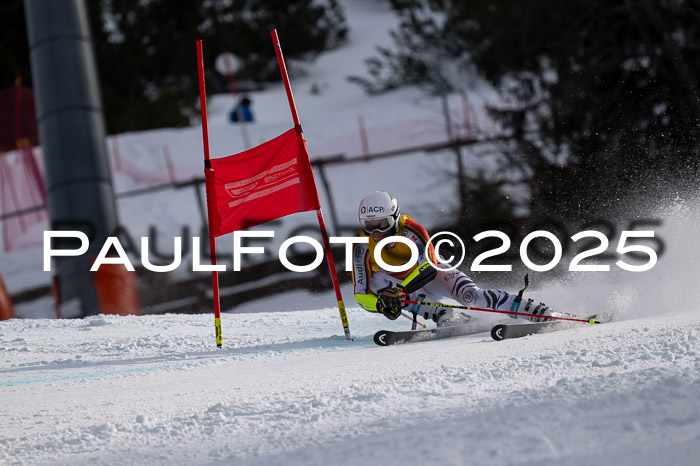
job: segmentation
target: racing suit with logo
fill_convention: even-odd
[[[516,295],[498,290],[481,289],[463,272],[456,270],[438,270],[428,263],[428,256],[435,265],[435,254],[432,244],[426,248],[429,238],[427,231],[410,217],[403,214],[399,219],[396,233],[391,236],[401,236],[415,243],[419,254],[418,260],[414,266],[403,272],[393,273],[382,269],[373,258],[377,242],[363,232],[358,233],[360,237],[368,237],[369,243],[355,245],[353,257],[353,277],[355,299],[366,311],[377,312],[377,296],[382,290],[402,285],[408,293],[407,299],[416,300],[422,293],[427,301],[437,302],[445,298],[451,298],[463,305],[507,311],[510,310]],[[406,264],[412,256],[409,246],[400,242],[396,242],[384,247],[381,252],[381,257],[386,264],[393,266]],[[431,319],[439,323],[439,314],[447,312],[452,315],[451,310],[432,306],[422,306],[421,313],[425,319]]]

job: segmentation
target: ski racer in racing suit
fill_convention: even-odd
[[[479,288],[466,274],[457,270],[438,270],[429,263],[437,264],[433,244],[427,246],[430,237],[425,229],[408,216],[400,214],[398,202],[390,193],[378,191],[363,197],[359,209],[359,218],[362,228],[358,236],[369,238],[367,243],[355,245],[353,257],[353,277],[355,300],[367,311],[378,312],[392,320],[399,317],[405,304],[401,300],[415,300],[423,294],[427,301],[437,302],[448,296],[463,305],[507,311],[511,310],[516,295],[502,291]],[[416,245],[418,252],[418,260],[412,268],[402,272],[392,272],[382,269],[375,260],[374,253],[378,242],[390,236],[401,236]],[[422,306],[423,317],[435,321],[439,327],[467,323],[470,316],[449,308]],[[407,263],[411,257],[411,250],[407,244],[397,241],[382,247],[381,257],[388,266],[399,266]],[[534,307],[531,299],[518,312],[549,316],[558,315],[542,303]],[[534,321],[545,320],[538,317],[525,317]]]

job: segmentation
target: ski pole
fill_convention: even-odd
[[[463,309],[473,311],[479,311],[496,313],[510,315],[516,315],[528,317],[534,317],[547,319],[551,319],[588,323],[592,325],[599,322],[592,318],[590,319],[582,319],[562,317],[552,316],[546,316],[534,314],[518,312],[489,309],[466,306],[427,302],[421,302],[410,300],[400,300],[404,303],[426,305],[439,307],[443,307]]]
[[[423,327],[423,328],[427,328],[429,327],[425,324],[418,321],[416,317],[416,319],[413,319],[415,318],[402,311],[402,315],[415,323]]]
[[[414,304],[411,308],[411,313],[413,317],[412,330],[416,330],[416,328],[418,321],[418,313],[420,308],[420,304]],[[425,294],[421,294],[417,297],[417,301],[422,302],[425,298]]]

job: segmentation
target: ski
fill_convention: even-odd
[[[494,340],[499,341],[506,339],[518,338],[547,331],[559,331],[577,326],[567,321],[557,320],[553,320],[545,322],[517,324],[500,324],[493,327],[491,331],[491,335]],[[584,319],[591,324],[598,324],[611,321],[610,315],[604,313],[602,314],[594,314]]]
[[[374,342],[380,346],[386,346],[424,341],[434,340],[458,336],[474,334],[484,332],[484,329],[471,324],[448,327],[436,328],[424,330],[392,331],[388,330],[381,330],[375,333],[374,338]]]
[[[491,335],[494,340],[499,341],[506,339],[518,338],[542,332],[546,330],[556,330],[565,328],[569,328],[569,326],[565,326],[558,322],[544,322],[540,323],[510,324],[500,324],[493,327],[491,331]]]

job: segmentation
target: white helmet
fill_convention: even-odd
[[[400,214],[398,202],[396,198],[389,193],[384,191],[378,191],[365,196],[360,203],[358,215],[360,223],[364,232],[368,234],[374,231],[386,232],[393,228],[397,224]]]

